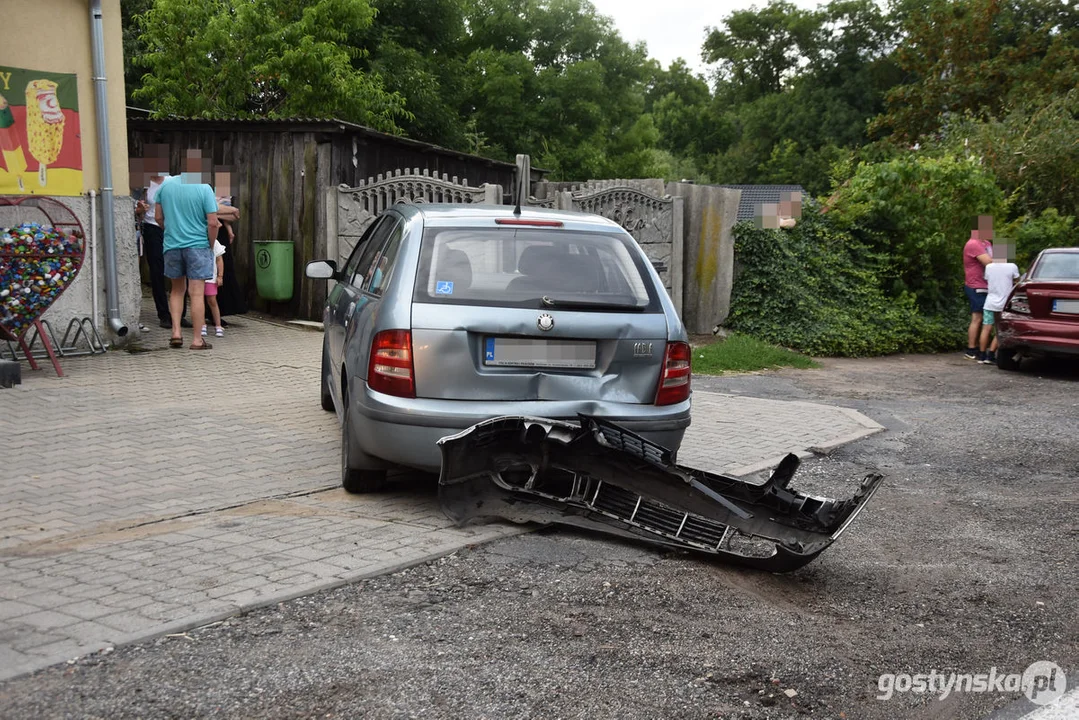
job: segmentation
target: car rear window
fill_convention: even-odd
[[[659,305],[655,290],[632,238],[616,234],[576,232],[550,229],[508,228],[437,228],[427,230],[424,235],[415,297],[416,301],[498,306],[538,307],[547,304],[602,310],[658,311]]]
[[[1079,253],[1057,253],[1044,253],[1031,274],[1031,279],[1046,280],[1079,280]]]

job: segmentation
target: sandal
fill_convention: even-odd
[[[204,341],[201,345],[193,345],[189,346],[189,350],[208,350],[212,349],[212,345],[209,343]]]
[[[170,338],[169,343],[169,348],[181,348],[183,345],[183,337],[179,338]]]

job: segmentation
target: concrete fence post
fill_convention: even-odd
[[[668,185],[668,194],[684,198],[683,267],[682,283],[683,321],[691,334],[709,334],[726,320],[729,313],[733,280],[734,252],[733,227],[735,223],[741,194],[739,190],[679,183],[672,183]]]
[[[340,242],[338,232],[338,196],[339,190],[335,185],[325,189],[324,220],[326,251],[326,257],[335,261],[339,259]]]
[[[679,317],[682,317],[684,284],[683,279],[684,272],[683,263],[685,238],[684,225],[684,198],[673,196],[670,275],[672,300]]]

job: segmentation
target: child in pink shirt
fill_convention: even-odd
[[[217,302],[218,284],[224,273],[224,265],[223,256],[226,251],[225,247],[215,239],[214,244],[214,277],[206,281],[204,292],[205,300],[215,325],[215,337],[223,337],[223,327],[221,323],[220,309]],[[207,336],[207,326],[203,325],[200,332],[203,337]]]

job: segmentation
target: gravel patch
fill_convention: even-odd
[[[193,631],[103,653],[0,684],[0,716],[15,718],[369,717],[494,718],[981,718],[1019,698],[1019,693],[954,693],[944,700],[911,692],[878,701],[877,677],[884,673],[1021,671],[1037,659],[1079,669],[1079,597],[1075,475],[1079,462],[1079,369],[1041,365],[1023,374],[1002,373],[952,355],[827,362],[824,368],[694,380],[701,389],[857,407],[889,430],[804,463],[793,485],[812,492],[849,494],[869,469],[886,473],[886,484],[844,536],[812,564],[794,574],[779,576],[724,566],[696,556],[555,528],[471,549],[403,571],[270,607]]]

